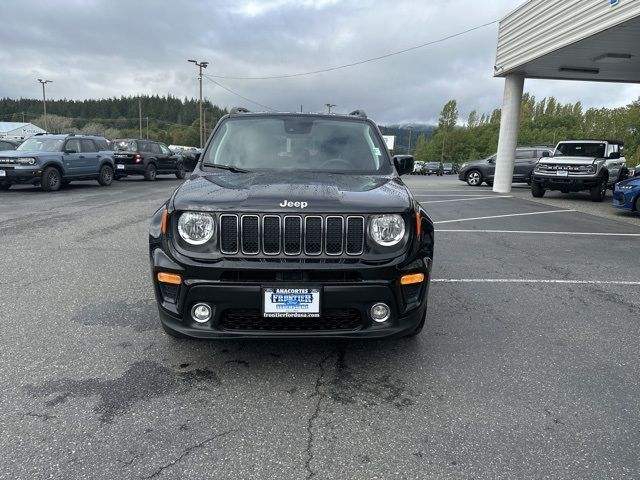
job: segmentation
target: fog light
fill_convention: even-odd
[[[375,322],[382,323],[388,320],[391,312],[389,307],[383,303],[377,303],[371,307],[370,313],[371,317]]]
[[[208,322],[211,318],[212,314],[212,310],[210,306],[206,304],[202,303],[198,303],[193,306],[191,311],[191,315],[194,320],[199,323],[204,323]]]

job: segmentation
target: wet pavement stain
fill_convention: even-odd
[[[375,377],[360,377],[352,372],[346,364],[344,351],[339,351],[337,361],[335,376],[328,384],[328,393],[330,398],[337,403],[360,405],[369,408],[381,404],[390,404],[401,410],[414,404],[419,392],[409,388],[405,382],[397,379],[393,379],[388,374]]]
[[[107,302],[84,306],[77,315],[74,316],[73,320],[87,326],[131,327],[136,331],[145,331],[154,330],[159,327],[159,323],[156,304],[153,299],[134,302],[119,301]]]
[[[158,397],[174,394],[185,394],[195,387],[207,389],[220,385],[220,381],[215,373],[207,369],[195,369],[187,371],[177,371],[151,361],[141,361],[132,364],[122,376],[114,379],[93,378],[80,380],[64,378],[47,381],[41,385],[26,385],[24,389],[34,397],[54,397],[44,402],[46,406],[53,407],[66,401],[70,398],[98,397],[98,402],[93,411],[99,415],[100,423],[111,423],[117,416],[127,413],[136,403]]]

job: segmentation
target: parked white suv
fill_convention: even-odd
[[[600,202],[605,198],[607,188],[612,188],[618,181],[622,180],[624,175],[625,159],[623,155],[623,143],[618,141],[604,140],[574,140],[559,142],[552,156],[545,156],[539,160],[534,169],[532,177],[531,192],[534,197],[542,197],[547,190],[558,190],[565,193],[585,190],[589,190],[592,201]]]

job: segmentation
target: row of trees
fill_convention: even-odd
[[[640,100],[619,108],[591,108],[584,110],[581,102],[562,104],[552,97],[539,100],[527,93],[523,96],[519,140],[520,145],[554,145],[559,141],[565,139],[617,139],[625,142],[625,154],[629,164],[633,165],[640,164]],[[430,139],[423,136],[419,137],[414,154],[417,160],[461,163],[468,160],[484,158],[492,154],[497,150],[500,122],[500,110],[496,109],[489,114],[478,114],[475,110],[470,113],[464,126],[459,126],[457,103],[454,99],[446,103],[441,112],[437,128]]]
[[[108,138],[140,136],[140,110],[142,113],[142,136],[156,139],[170,144],[189,145],[199,145],[199,103],[197,99],[179,99],[170,95],[166,96],[155,95],[78,101],[72,100],[47,100],[47,122],[48,130],[53,133],[77,133],[102,135]],[[0,102],[0,121],[30,122],[42,127],[44,123],[42,116],[42,101],[34,99],[16,99],[2,98]],[[217,122],[227,111],[206,100],[202,104],[205,112],[205,128],[208,133]]]

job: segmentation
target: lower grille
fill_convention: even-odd
[[[244,331],[341,331],[356,330],[362,326],[362,317],[358,309],[334,309],[325,311],[321,317],[317,318],[264,318],[258,309],[231,309],[223,311],[220,322],[220,327],[225,330]]]

